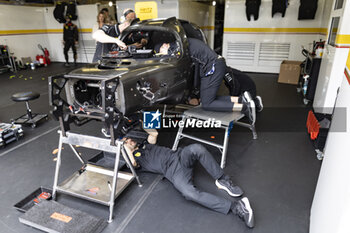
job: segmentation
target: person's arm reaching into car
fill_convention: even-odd
[[[107,35],[104,31],[100,29],[93,33],[93,39],[101,43],[116,43],[121,49],[126,50],[127,47],[124,42],[123,42],[117,38],[112,37]]]

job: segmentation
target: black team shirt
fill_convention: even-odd
[[[174,160],[178,159],[177,152],[172,150],[169,148],[152,144],[145,143],[142,147],[137,150],[133,152],[134,157],[136,161],[140,166],[141,171],[144,171],[156,173],[165,174],[165,173],[167,169],[171,164]]]
[[[217,54],[206,44],[202,41],[197,39],[192,38],[188,38],[189,46],[189,52],[191,57],[194,62],[198,62],[199,63],[200,71],[200,77],[205,77],[207,73],[211,70],[216,61],[218,57],[218,54]]]
[[[116,25],[103,25],[101,29],[103,31],[109,36],[116,38],[121,34],[118,27],[119,24],[114,24]],[[102,55],[107,53],[111,51],[112,47],[115,44],[113,43],[103,43],[102,46]]]

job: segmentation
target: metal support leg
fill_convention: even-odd
[[[257,133],[255,128],[255,124],[249,124],[237,121],[236,120],[235,124],[240,126],[248,128],[252,131],[254,141],[256,138],[257,140]]]
[[[121,144],[122,143],[118,142],[115,162],[114,169],[113,179],[112,184],[112,188],[110,197],[109,210],[110,211],[109,216],[108,223],[111,223],[113,220],[113,211],[114,205],[115,193],[117,185],[118,168],[119,164],[121,149]]]
[[[178,146],[179,140],[181,139],[183,130],[184,127],[182,125],[182,127],[180,126],[175,139],[172,149],[174,151],[176,151]],[[185,115],[184,115],[182,119],[183,122],[185,122],[187,118]],[[183,125],[185,125],[184,123]]]
[[[221,162],[220,167],[223,168],[225,167],[226,161],[226,157],[228,144],[229,136],[229,127],[226,127],[225,129],[225,133],[223,147]]]
[[[125,150],[123,146],[121,150],[122,154],[122,155],[124,159],[128,165],[131,171],[137,182],[139,187],[142,187],[142,183],[140,182],[139,177],[136,172],[133,166],[132,165],[130,160],[128,156],[127,157],[127,152]]]
[[[253,136],[254,141],[256,138],[257,140],[257,133],[255,128],[255,124],[254,124],[252,125],[251,125],[250,129],[251,129]]]
[[[76,149],[75,149],[73,145],[69,144],[70,147],[76,156],[82,164],[86,164],[83,159],[79,154]]]
[[[29,105],[28,101],[24,102],[26,103],[26,107],[27,111],[28,119],[32,119],[32,113],[30,108]]]
[[[57,185],[58,185],[59,172],[61,164],[61,160],[62,144],[62,133],[60,133],[59,144],[58,148],[58,152],[56,164],[55,177],[54,177],[53,194],[53,200],[57,199],[56,198]]]

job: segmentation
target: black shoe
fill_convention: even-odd
[[[242,189],[238,186],[234,185],[231,180],[227,179],[218,179],[220,180],[216,180],[215,183],[218,188],[221,189],[225,190],[230,196],[234,197],[238,197],[242,195],[243,195],[243,193]]]
[[[249,201],[247,197],[245,197],[239,200],[234,203],[231,209],[234,214],[238,215],[238,217],[242,219],[245,223],[247,227],[252,228],[253,228],[255,224],[253,211],[250,205]]]
[[[262,99],[260,96],[256,96],[256,98],[254,100],[256,108],[257,113],[258,112],[261,112],[263,110],[263,106]]]
[[[256,117],[255,110],[255,105],[253,100],[251,100],[251,101],[247,103],[245,102],[242,103],[243,105],[241,112],[247,117],[248,117],[250,124],[254,124],[255,122]]]

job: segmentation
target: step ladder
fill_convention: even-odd
[[[111,145],[111,140],[92,136],[68,132],[65,132],[65,137],[61,131],[57,131],[60,135],[59,140],[58,152],[53,189],[53,198],[55,201],[57,192],[73,196],[104,205],[109,206],[109,216],[108,223],[111,223],[113,219],[113,211],[115,200],[126,187],[135,179],[136,179],[140,188],[142,185],[138,176],[134,169],[124,148],[122,140],[116,140],[115,145]],[[108,152],[115,153],[115,159],[114,170],[95,165],[89,164],[83,159],[74,146],[76,146]],[[82,169],[81,169],[59,184],[58,182],[61,164],[62,150],[62,144],[68,144],[73,151],[75,155],[83,165]],[[117,171],[121,154],[132,172],[132,173]],[[91,189],[98,187],[98,192],[91,191]]]
[[[204,109],[200,106],[197,106],[185,111],[184,111],[182,119],[184,123],[188,120],[194,119],[199,120],[205,121],[209,120],[213,120],[213,119],[221,121],[221,128],[225,129],[225,132],[223,144],[216,143],[193,136],[183,132],[185,124],[180,124],[173,146],[172,150],[177,150],[180,139],[184,138],[188,138],[217,148],[221,151],[222,155],[220,164],[221,168],[224,168],[226,163],[226,158],[228,143],[229,135],[234,124],[239,125],[250,129],[253,135],[253,139],[257,139],[257,134],[255,128],[255,118],[252,124],[245,123],[240,121],[245,115],[240,112],[236,111],[232,112],[220,112],[202,110]]]

